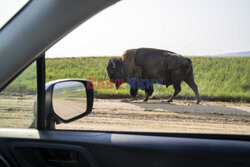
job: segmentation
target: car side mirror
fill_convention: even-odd
[[[49,118],[53,117],[53,121],[57,123],[68,123],[74,121],[83,117],[91,113],[91,112],[93,105],[93,93],[92,84],[90,81],[77,79],[65,79],[61,80],[58,80],[50,82],[46,84],[45,93],[46,94],[45,99],[45,111],[47,114],[47,118]]]

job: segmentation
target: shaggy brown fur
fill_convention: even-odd
[[[179,54],[170,51],[150,48],[140,48],[138,49],[134,49],[126,50],[123,54],[121,59],[110,59],[107,67],[107,71],[110,79],[122,79],[130,84],[127,78],[136,77],[136,79],[155,79],[154,83],[158,83],[168,86],[173,84],[175,91],[173,95],[168,102],[171,102],[176,97],[181,90],[180,83],[184,81],[192,88],[195,93],[197,97],[197,103],[199,103],[199,95],[198,91],[197,86],[194,81],[193,74],[192,64],[190,59],[184,57]],[[138,89],[144,89],[146,94],[145,102],[147,101],[149,96],[151,96],[153,92],[153,87],[137,87],[130,89],[130,94],[134,97],[136,96]],[[137,80],[136,82],[144,81],[142,80]],[[160,83],[159,78],[161,81]]]
[[[136,65],[134,59],[134,58],[136,54],[136,49],[132,49],[130,50],[126,50],[122,56],[122,60],[123,64],[124,76],[129,77],[133,77],[140,78],[142,73],[142,71],[141,67],[137,66]]]

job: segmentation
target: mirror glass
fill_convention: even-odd
[[[86,111],[87,107],[87,99],[85,87],[83,83],[76,81],[65,81],[67,82],[62,82],[55,84],[53,91],[53,98],[52,102],[54,111],[58,116],[65,120],[68,120],[77,116],[84,113]]]

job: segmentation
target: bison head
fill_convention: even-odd
[[[109,75],[110,82],[112,82],[116,84],[116,89],[118,89],[121,84],[122,84],[124,80],[123,67],[123,63],[120,57],[119,59],[115,58],[114,58],[109,60],[106,70],[107,68],[108,77]]]

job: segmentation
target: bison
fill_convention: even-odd
[[[172,102],[181,90],[181,86],[180,85],[182,81],[185,81],[194,92],[197,98],[197,104],[199,104],[200,100],[197,86],[194,80],[192,64],[191,60],[176,53],[170,51],[150,48],[140,48],[134,49],[126,50],[122,56],[122,58],[115,58],[109,59],[106,69],[111,82],[115,83],[117,90],[124,81],[130,85],[130,93],[133,98],[135,98],[139,89],[145,90],[146,97],[145,97],[144,101],[148,101],[154,90],[153,84],[156,83],[168,86],[173,85],[175,92],[167,102]]]

